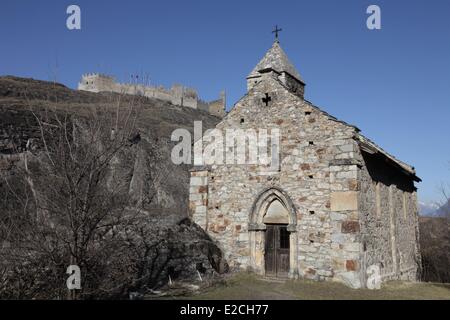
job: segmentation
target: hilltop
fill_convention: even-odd
[[[182,128],[189,130],[192,134],[194,121],[202,121],[203,130],[214,127],[221,119],[207,112],[187,107],[176,106],[168,102],[152,98],[139,97],[139,103],[140,113],[136,128],[140,136],[140,142],[122,160],[122,166],[131,170],[124,171],[124,178],[130,182],[130,187],[139,186],[135,193],[148,194],[156,190],[156,198],[150,209],[156,212],[166,212],[182,218],[186,216],[187,212],[189,173],[189,165],[174,165],[170,158],[172,146],[176,143],[171,141],[171,134],[175,129]],[[14,155],[24,151],[28,140],[39,135],[38,127],[31,110],[41,110],[50,104],[56,110],[68,112],[74,116],[86,117],[90,114],[85,111],[91,106],[113,106],[119,97],[125,105],[129,101],[134,101],[135,97],[113,93],[96,93],[73,90],[59,83],[10,76],[0,77],[0,171],[9,167],[6,158],[14,159]],[[164,172],[163,178],[151,185],[145,182],[152,180],[151,172]]]
[[[174,165],[171,160],[172,147],[178,142],[171,142],[171,134],[176,129],[186,129],[192,133],[194,121],[202,121],[204,130],[212,127],[221,120],[204,111],[175,105],[158,99],[113,93],[94,93],[71,90],[62,84],[8,76],[0,78],[0,193],[3,201],[0,206],[0,219],[4,228],[0,231],[0,274],[0,299],[59,299],[65,287],[60,285],[65,277],[65,265],[73,256],[67,248],[67,243],[80,245],[72,239],[82,236],[86,239],[85,252],[91,257],[79,260],[90,280],[84,278],[84,285],[94,289],[83,292],[85,298],[126,298],[131,291],[141,293],[165,284],[169,278],[185,281],[197,279],[200,271],[204,278],[227,271],[227,265],[220,250],[203,230],[188,220],[189,165]],[[47,171],[50,157],[71,145],[79,160],[88,159],[71,168],[79,173],[90,172],[82,176],[68,176],[74,171]],[[125,133],[125,142],[107,165],[107,170],[95,165],[102,161],[102,151],[108,148],[108,140],[113,141],[116,134]],[[29,251],[25,252],[15,241],[24,241],[20,231],[27,227],[27,233],[41,240],[30,240]],[[67,168],[75,163],[72,153],[65,153],[67,157],[52,158],[58,163],[53,168]],[[28,286],[17,287],[14,279],[31,276]],[[60,255],[62,263],[49,258],[42,246],[48,246],[53,254]],[[99,136],[106,139],[83,145],[85,137]],[[67,185],[63,183],[57,190],[52,189],[58,182],[89,181],[88,185],[80,183]],[[35,210],[21,201],[29,196],[35,199]],[[102,229],[114,224],[113,230],[123,230],[104,234]],[[9,224],[21,226],[11,235]],[[99,288],[111,284],[112,289],[106,293]],[[69,130],[58,131],[61,120]],[[98,172],[107,174],[95,179],[90,178]],[[48,202],[54,208],[52,216],[47,208]],[[13,190],[24,190],[19,196],[8,198],[18,194]],[[24,178],[33,170],[33,179]],[[45,220],[39,221],[38,213],[42,213]],[[133,123],[125,130],[123,123]],[[20,189],[24,181],[28,181],[24,189]],[[51,275],[41,272],[52,269]],[[22,259],[17,263],[13,256]],[[40,134],[44,129],[49,135]],[[82,150],[90,150],[85,156]],[[103,209],[109,214],[102,216]],[[114,126],[115,121],[123,126]],[[64,230],[58,235],[55,230]],[[87,190],[87,194],[77,190]]]

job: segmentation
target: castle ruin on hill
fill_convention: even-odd
[[[78,85],[78,90],[94,92],[114,92],[127,94],[144,96],[170,102],[174,105],[188,107],[205,111],[211,114],[221,118],[225,116],[226,100],[225,92],[221,91],[219,99],[213,101],[207,102],[200,99],[196,90],[180,85],[174,85],[169,89],[159,86],[151,86],[143,84],[133,83],[118,83],[113,76],[96,73],[89,73],[83,75]]]

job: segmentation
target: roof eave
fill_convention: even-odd
[[[371,141],[360,134],[357,134],[355,138],[362,151],[371,154],[378,154],[382,156],[397,167],[407,175],[411,176],[412,179],[417,182],[422,182],[421,178],[417,176],[414,167],[411,166],[397,159],[388,153]]]

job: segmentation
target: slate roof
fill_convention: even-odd
[[[286,54],[279,44],[279,41],[275,41],[272,46],[267,52],[260,62],[256,66],[248,76],[248,78],[254,77],[259,75],[260,71],[270,69],[272,69],[280,73],[285,72],[289,74],[301,82],[304,83],[299,73],[294,66],[289,60]]]
[[[248,76],[248,78],[257,77],[263,70],[272,69],[279,73],[286,72],[301,82],[305,83],[302,79],[299,73],[294,66],[289,60],[286,54],[280,45],[278,40],[276,40],[259,63],[256,66]],[[400,160],[391,155],[365,136],[361,134],[360,129],[353,125],[347,123],[329,114],[322,109],[305,100],[305,102],[309,104],[316,109],[328,116],[330,120],[336,121],[352,127],[356,130],[355,139],[363,150],[372,153],[378,153],[394,163],[402,170],[406,173],[412,176],[415,181],[420,182],[421,180],[416,174],[415,168]],[[280,85],[284,85],[280,81]]]

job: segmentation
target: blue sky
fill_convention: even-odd
[[[358,126],[362,132],[395,156],[415,166],[419,175],[424,181],[418,185],[420,199],[424,201],[439,200],[437,188],[441,182],[450,181],[450,10],[450,0],[410,0],[382,1],[378,0],[240,1],[187,0],[181,1],[92,1],[72,0],[44,1],[4,0],[0,9],[0,73],[61,82],[74,89],[82,73],[97,71],[110,74],[125,82],[132,73],[149,74],[152,83],[169,86],[174,82],[196,87],[203,99],[216,99],[220,90],[226,89],[229,107],[245,94],[245,77],[273,43],[271,31],[275,23],[282,27],[280,43],[307,83],[306,98],[338,118]],[[69,31],[66,27],[66,8],[71,4],[80,5],[82,15],[82,31]],[[372,32],[366,28],[366,8],[372,4],[380,5],[382,15],[382,30]]]

